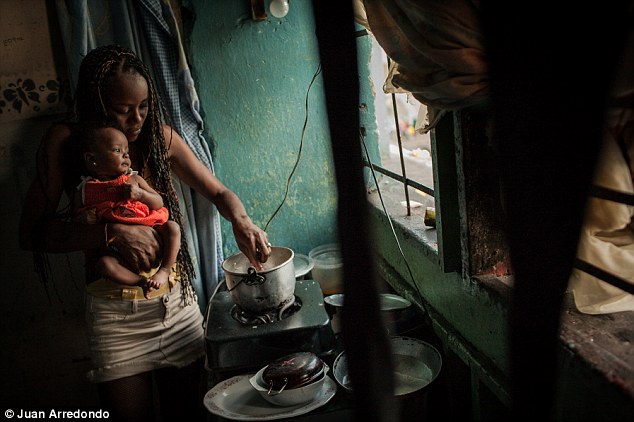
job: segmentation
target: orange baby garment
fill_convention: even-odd
[[[100,181],[89,177],[85,178],[77,188],[81,190],[83,207],[79,209],[76,213],[80,213],[87,210],[95,209],[99,220],[129,224],[137,224],[151,226],[164,224],[169,218],[169,211],[164,207],[157,210],[150,210],[147,205],[139,201],[129,199],[121,200],[121,187],[129,180],[131,176],[138,173],[133,171],[128,174],[122,175],[113,180],[107,181]]]

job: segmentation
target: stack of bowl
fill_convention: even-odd
[[[249,380],[254,389],[269,403],[279,406],[292,406],[313,401],[321,390],[327,375],[329,368],[318,356],[310,352],[298,352],[283,357],[274,361],[262,368]]]

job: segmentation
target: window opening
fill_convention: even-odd
[[[433,167],[431,155],[431,140],[430,133],[424,134],[420,132],[419,128],[426,118],[426,107],[407,93],[393,93],[385,94],[382,87],[388,73],[390,62],[386,54],[375,39],[370,35],[372,41],[371,76],[375,86],[375,108],[379,137],[380,163],[364,162],[365,165],[399,183],[388,185],[383,189],[395,193],[402,189],[405,199],[402,203],[407,209],[407,215],[411,216],[411,208],[419,206],[434,206]]]

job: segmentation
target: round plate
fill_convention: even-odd
[[[295,254],[293,261],[295,272],[295,276],[296,278],[305,276],[309,272],[313,269],[314,265],[314,260],[308,256],[300,254]]]
[[[412,303],[408,300],[398,295],[386,293],[380,295],[381,299],[381,311],[388,311],[401,310],[410,307]]]
[[[326,404],[335,394],[337,389],[336,382],[327,375],[322,388],[313,402],[285,407],[276,406],[265,401],[250,383],[249,379],[253,374],[246,374],[233,377],[219,383],[206,393],[203,402],[209,412],[227,419],[247,421],[257,420],[264,421],[293,417],[307,413]]]

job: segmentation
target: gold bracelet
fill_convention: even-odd
[[[108,248],[109,248],[109,244],[108,229],[108,224],[107,222],[104,226],[104,231],[105,247]]]
[[[104,230],[105,244],[106,248],[113,250],[117,250],[111,245],[115,238],[116,237],[110,237],[108,233],[108,224],[110,223],[106,223],[104,226]]]

